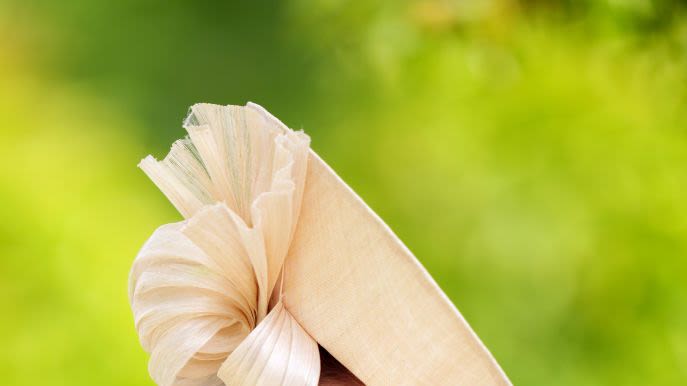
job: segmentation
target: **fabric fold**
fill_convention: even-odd
[[[251,385],[266,386],[279,385],[288,386],[305,385],[309,386],[318,384],[320,369],[320,361],[317,343],[309,336],[284,307],[282,302],[278,302],[270,313],[227,359],[218,372],[219,377],[228,385]]]

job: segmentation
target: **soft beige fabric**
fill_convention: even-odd
[[[285,274],[285,303],[293,315],[316,340],[361,380],[369,385],[507,385],[509,381],[490,354],[456,309],[417,260],[383,222],[364,203],[315,153],[311,152],[300,220],[287,260]]]
[[[190,137],[175,142],[167,158],[159,162],[149,156],[140,165],[186,219],[179,223],[164,225],[153,234],[135,260],[130,277],[130,300],[142,346],[150,355],[150,374],[159,385],[317,385],[321,368],[318,343],[364,383],[371,385],[492,385],[510,384],[500,368],[455,308],[414,257],[379,218],[358,198],[310,148],[307,135],[292,131],[258,105],[243,106],[194,105],[184,124]],[[323,384],[359,383],[327,355]]]

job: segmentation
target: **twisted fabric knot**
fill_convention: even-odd
[[[245,106],[194,105],[184,123],[189,136],[174,143],[168,155],[161,162],[148,155],[139,165],[186,219],[181,222],[163,225],[155,231],[136,257],[129,279],[129,296],[141,345],[150,354],[149,371],[156,384],[187,386],[238,385],[316,385],[321,371],[318,345],[298,323],[281,302],[280,275],[299,216],[305,180],[309,148],[309,137],[303,133],[292,131],[259,106],[250,103]]]

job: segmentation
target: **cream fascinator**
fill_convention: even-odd
[[[129,297],[141,345],[150,355],[149,372],[156,383],[163,386],[368,384],[373,385],[503,385],[510,382],[466,322],[418,261],[374,212],[309,148],[309,136],[291,130],[257,104],[242,106],[194,105],[184,123],[189,136],[174,143],[168,155],[161,162],[148,155],[139,165],[184,217],[182,222],[163,225],[152,234],[134,261],[129,280]]]

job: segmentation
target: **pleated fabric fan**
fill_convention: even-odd
[[[129,280],[129,297],[141,345],[150,354],[149,371],[155,383],[165,386],[278,385],[504,385],[511,384],[485,347],[419,262],[374,212],[309,148],[310,138],[302,132],[294,132],[258,105],[250,103],[245,106],[193,105],[184,123],[189,136],[174,143],[168,155],[161,162],[148,155],[139,165],[184,217],[184,221],[163,225],[152,234],[134,261]]]

